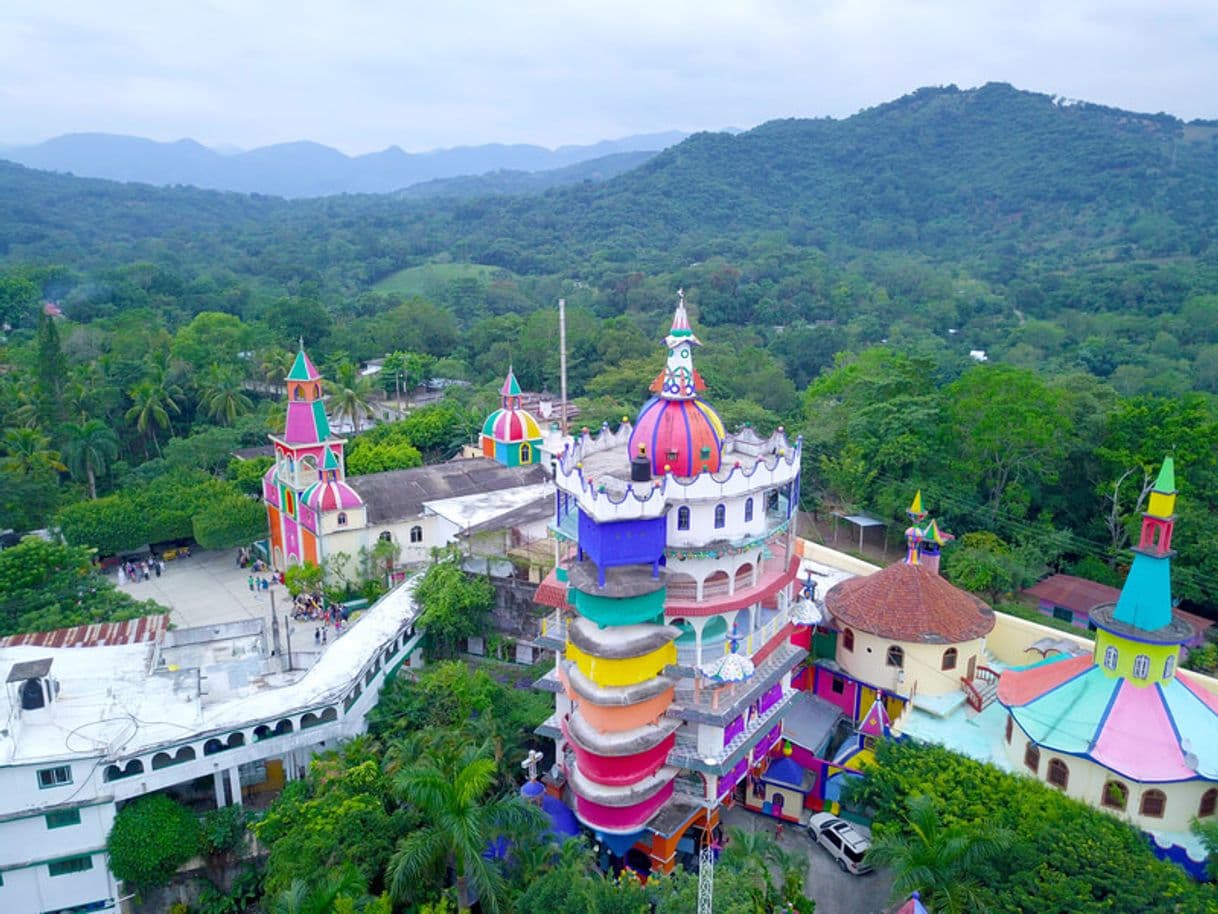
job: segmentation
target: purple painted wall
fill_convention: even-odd
[[[740,780],[747,770],[747,759],[742,759],[719,780],[718,787],[718,797],[721,800],[728,795]]]
[[[743,732],[745,724],[744,716],[740,715],[725,727],[723,744],[726,746],[737,736]]]
[[[759,710],[763,714],[776,704],[782,698],[783,690],[782,684],[780,681],[766,691],[761,697]]]

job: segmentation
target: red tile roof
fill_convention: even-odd
[[[142,616],[128,621],[84,625],[39,632],[12,635],[0,639],[0,647],[27,645],[43,647],[89,647],[103,645],[132,644],[159,640],[168,627],[168,614]]]
[[[922,565],[911,565],[900,561],[869,576],[853,578],[838,584],[828,591],[825,599],[828,610],[841,625],[879,636],[900,641],[931,643],[958,643],[982,637],[994,628],[994,612],[979,598],[955,587],[935,572]]]
[[[1202,635],[1215,625],[1215,621],[1197,614],[1182,610],[1178,608],[1173,608],[1173,615],[1178,618],[1182,618],[1190,624],[1198,635]]]
[[[1054,574],[1028,588],[1023,592],[1038,599],[1077,613],[1088,613],[1096,606],[1117,601],[1121,593],[1119,589],[1083,578],[1065,574]]]
[[[568,588],[566,582],[558,582],[555,571],[551,570],[543,580],[534,595],[534,602],[540,605],[574,611],[574,607],[568,602],[567,596]]]

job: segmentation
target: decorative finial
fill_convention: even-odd
[[[303,336],[302,334],[299,338],[299,348],[302,353],[304,349]]]

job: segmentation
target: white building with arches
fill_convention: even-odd
[[[243,794],[269,781],[273,785],[302,776],[313,754],[361,733],[387,674],[407,662],[420,662],[411,583],[395,588],[370,609],[306,671],[285,671],[259,635],[242,639],[238,657],[217,663],[204,647],[213,633],[206,628],[178,630],[144,643],[72,648],[0,647],[0,667],[6,677],[0,734],[0,907],[23,914],[58,914],[115,911],[124,892],[109,870],[104,846],[117,812],[124,802],[157,791],[187,792],[221,806],[242,802]],[[198,667],[180,664],[186,657],[200,660]]]

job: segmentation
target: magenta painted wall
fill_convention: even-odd
[[[740,715],[725,728],[724,733],[723,746],[727,745],[744,730],[744,716]]]
[[[284,519],[284,548],[286,556],[295,556],[300,559],[300,554],[299,532],[296,521],[285,516]]]
[[[315,533],[318,532],[317,521],[315,513],[311,508],[302,503],[298,508],[301,523],[304,528]]]
[[[849,678],[841,677],[844,687],[841,694],[834,692],[832,686],[833,673],[818,666],[815,670],[815,677],[812,690],[813,694],[840,708],[844,713],[853,718],[855,714],[855,707],[857,700],[858,684]]]
[[[591,827],[622,833],[634,831],[640,828],[671,798],[674,787],[670,781],[652,797],[636,805],[625,807],[609,807],[576,796],[576,807],[579,818]]]

